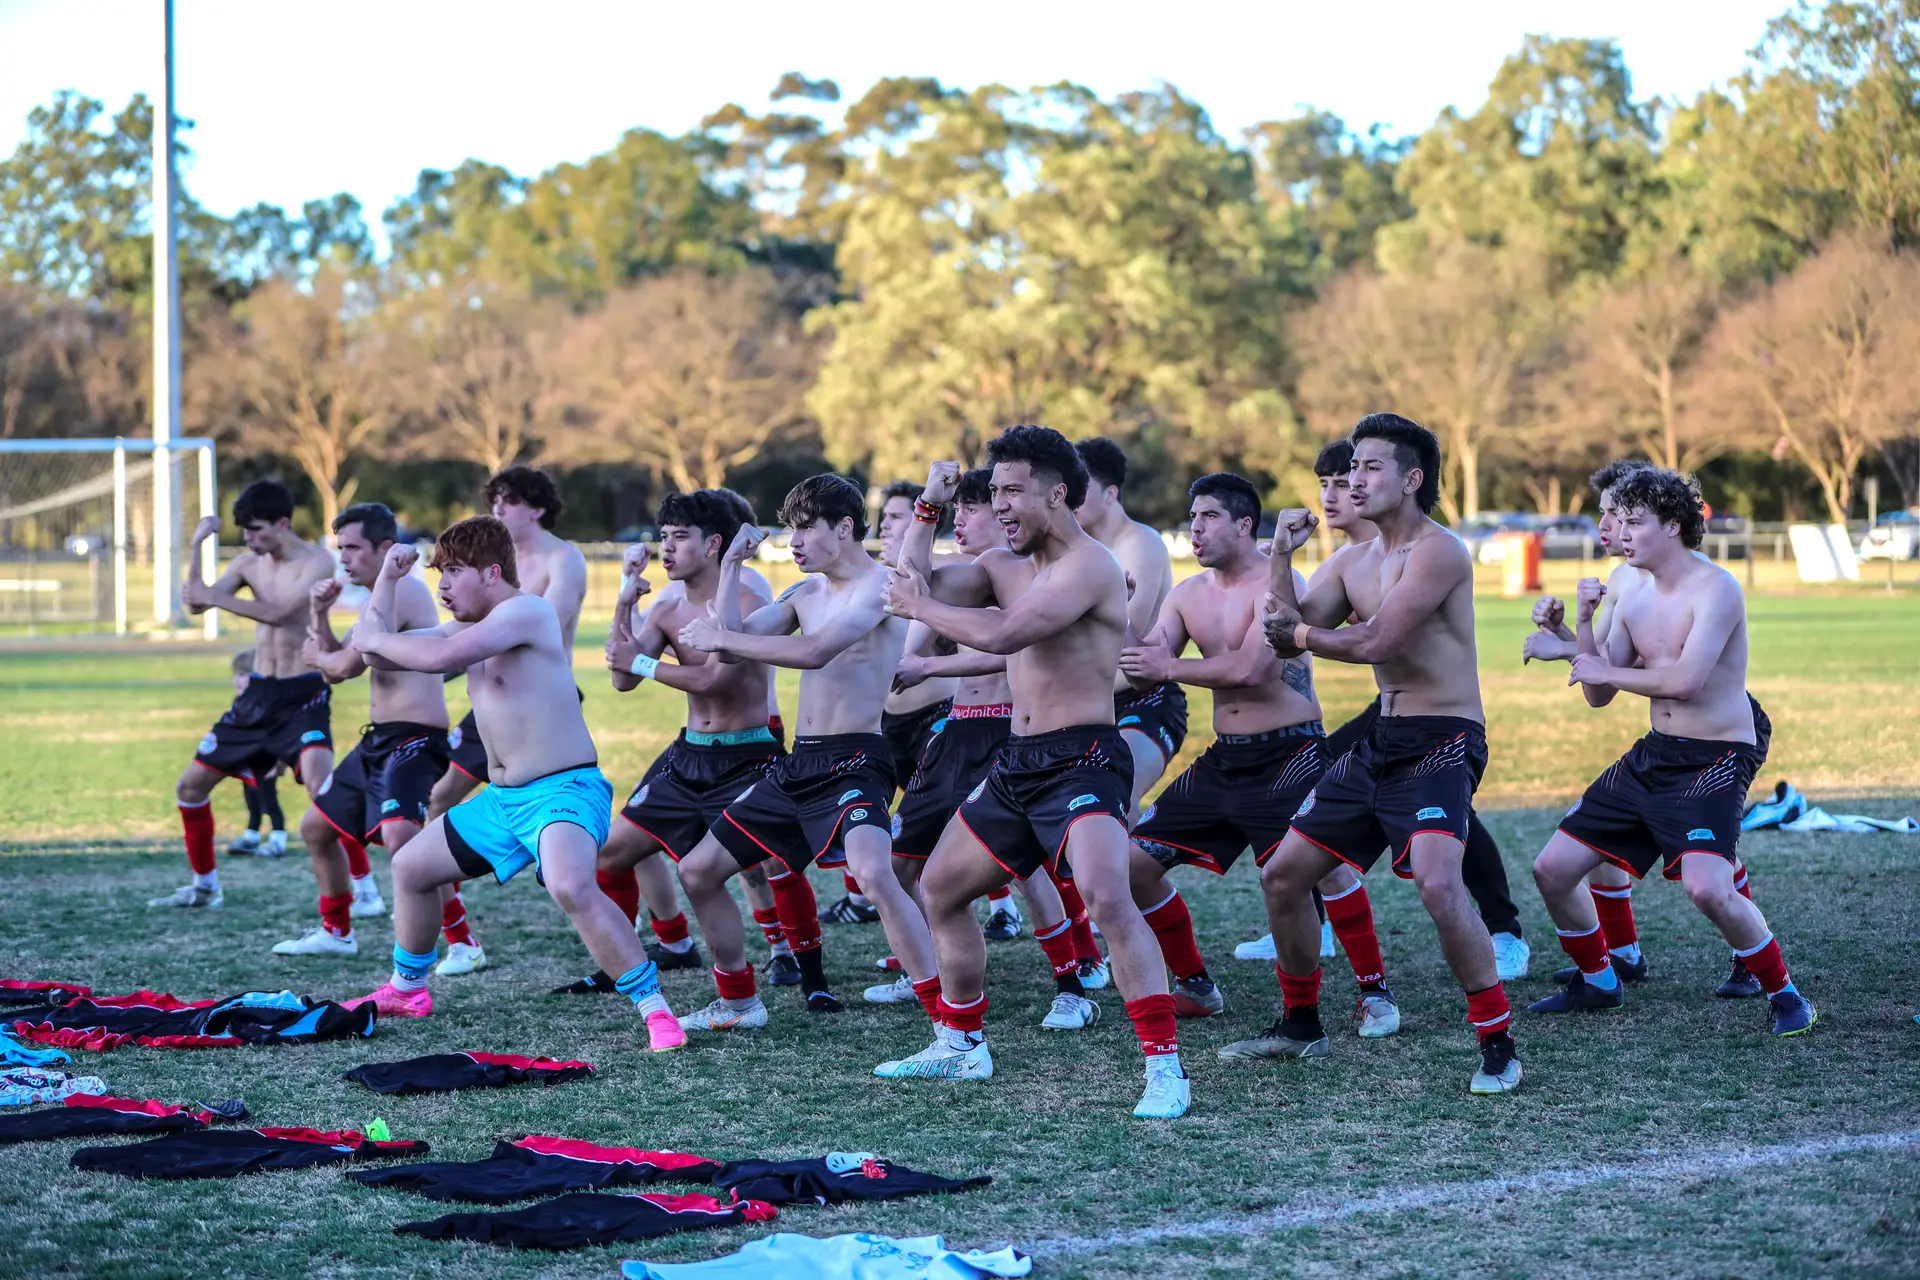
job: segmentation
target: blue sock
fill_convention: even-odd
[[[1629,963],[1637,963],[1642,959],[1641,950],[1637,942],[1620,947],[1612,948],[1610,953],[1620,957]]]
[[[1596,989],[1609,991],[1617,989],[1620,984],[1618,977],[1610,963],[1604,970],[1596,974],[1583,972],[1582,977],[1586,984]]]
[[[415,989],[425,984],[428,975],[437,957],[436,951],[430,949],[427,953],[411,953],[396,943],[393,948],[393,965],[395,975],[413,985],[410,989]]]
[[[615,982],[616,990],[621,994],[627,995],[637,1004],[659,992],[658,971],[654,962],[649,960],[619,976]]]

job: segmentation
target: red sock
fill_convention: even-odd
[[[1045,933],[1036,932],[1035,937],[1040,944],[1056,978],[1072,973],[1077,973],[1078,962],[1074,952],[1069,921],[1062,921],[1051,930]]]
[[[1747,869],[1743,864],[1736,871],[1733,887],[1737,893],[1751,901],[1753,900]]]
[[[1297,976],[1289,975],[1276,964],[1276,971],[1283,998],[1283,1016],[1291,1015],[1298,1008],[1317,1008],[1323,970],[1317,968],[1307,975]]]
[[[844,888],[849,895],[861,895],[862,892],[858,881],[851,873],[843,870],[842,875]]]
[[[775,878],[769,875],[769,884],[774,895],[780,924],[786,941],[796,954],[819,949],[822,939],[816,897],[805,874],[789,873]]]
[[[753,920],[762,929],[765,939],[770,947],[778,947],[784,943],[785,936],[780,924],[779,914],[776,908],[753,909]]]
[[[630,925],[636,923],[640,905],[640,892],[634,867],[615,870],[596,870],[596,883],[603,893],[617,905],[628,920]]]
[[[997,904],[1006,901],[1012,897],[1012,890],[1010,886],[1003,886],[998,889],[990,891],[987,895],[987,901],[991,904]]]
[[[1631,902],[1631,887],[1610,888],[1589,885],[1590,895],[1596,910],[1600,927],[1610,948],[1623,948],[1637,943],[1637,929]]]
[[[1157,994],[1126,1002],[1126,1011],[1132,1022],[1144,1054],[1149,1057],[1178,1053],[1177,1035],[1173,997],[1167,994]]]
[[[1467,993],[1469,1019],[1481,1040],[1510,1029],[1511,1012],[1503,984],[1498,983],[1481,991]]]
[[[449,944],[473,944],[473,938],[467,921],[463,898],[457,891],[442,905],[442,922],[444,935]]]
[[[1609,966],[1609,938],[1602,926],[1597,925],[1594,929],[1581,933],[1559,932],[1559,940],[1563,950],[1574,962],[1581,972],[1587,974],[1604,973]]]
[[[980,1033],[983,1028],[984,1015],[987,1009],[987,999],[984,993],[972,1001],[956,1005],[950,1003],[943,995],[936,998],[936,1018],[946,1026],[963,1033]]]
[[[321,895],[318,901],[319,911],[323,928],[334,937],[345,938],[353,931],[350,910],[354,897],[350,892],[342,895]]]
[[[179,804],[179,812],[182,820],[185,846],[190,867],[195,874],[209,874],[216,869],[215,838],[215,820],[210,801],[204,801],[198,805]]]
[[[713,970],[718,994],[722,999],[743,1000],[752,998],[757,992],[755,973],[752,965],[737,973],[726,971],[715,966]]]
[[[1048,873],[1060,895],[1068,921],[1076,959],[1097,962],[1102,959],[1096,940],[1093,935],[1084,900],[1072,880],[1058,877],[1050,867]]]
[[[687,941],[689,937],[689,925],[685,913],[681,912],[670,918],[663,919],[649,915],[649,925],[657,940],[664,944],[675,944]]]
[[[1159,905],[1143,914],[1159,942],[1163,957],[1176,979],[1186,979],[1205,973],[1205,963],[1198,949],[1189,908],[1177,890]]]
[[[941,981],[938,975],[912,984],[912,989],[930,1018],[939,1021],[938,1006],[941,994]]]
[[[362,879],[371,874],[371,867],[365,844],[341,835],[340,842],[346,854],[350,875],[354,880]]]
[[[1735,952],[1747,969],[1760,983],[1764,991],[1770,996],[1776,994],[1790,984],[1790,979],[1783,955],[1775,937],[1770,933],[1764,943],[1750,952]]]
[[[1327,917],[1343,950],[1347,954],[1357,981],[1362,987],[1384,983],[1384,965],[1368,895],[1363,883],[1356,883],[1348,893],[1324,898]]]

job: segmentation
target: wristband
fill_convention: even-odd
[[[1309,628],[1305,622],[1301,621],[1294,628],[1292,638],[1295,647],[1305,653],[1308,648],[1305,634]]]
[[[913,505],[914,517],[917,522],[931,524],[938,524],[942,518],[944,510],[944,504],[932,503],[920,498],[916,498]]]
[[[659,665],[659,659],[642,654],[635,657],[629,667],[631,673],[644,679],[653,677]]]

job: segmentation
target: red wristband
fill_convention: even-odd
[[[942,518],[945,506],[916,498],[913,505],[914,517],[916,521],[929,524],[938,524]]]

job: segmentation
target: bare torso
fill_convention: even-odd
[[[335,567],[332,555],[322,546],[302,543],[300,552],[284,560],[247,551],[236,558],[230,568],[260,601],[277,606],[293,604],[306,597],[315,583],[333,576]],[[308,621],[307,613],[299,612],[293,620],[280,626],[256,622],[254,672],[260,676],[289,677],[311,673],[315,670],[302,656]]]
[[[535,545],[515,547],[519,585],[522,591],[545,598],[556,610],[565,646],[570,653],[574,643],[586,585],[586,562],[579,548],[543,528]]]
[[[649,624],[662,632],[666,647],[682,666],[699,667],[711,662],[718,665],[719,684],[704,692],[686,692],[688,707],[686,727],[696,732],[719,733],[762,727],[768,723],[772,701],[773,670],[764,664],[749,662],[723,663],[714,655],[678,642],[679,630],[696,617],[706,617],[710,596],[691,598],[685,582],[670,582],[661,592],[649,615]],[[742,581],[739,591],[742,615],[749,615],[769,600]]]
[[[908,620],[887,616],[879,625],[817,669],[801,672],[796,735],[809,737],[859,733],[880,733],[882,711],[907,639]],[[890,570],[870,561],[853,579],[837,585],[823,575],[810,575],[784,597],[797,616],[802,634],[818,631],[843,610],[881,598]]]
[[[885,708],[886,713],[897,715],[907,715],[956,696],[957,680],[951,677],[931,677],[909,688],[895,689],[889,693]],[[932,655],[937,638],[924,624],[914,622],[910,624],[904,652],[923,656]]]
[[[1265,647],[1264,637],[1252,629],[1268,583],[1269,562],[1263,555],[1243,582],[1231,582],[1215,570],[1204,570],[1180,583],[1169,597],[1187,636],[1198,647],[1203,659],[1241,650],[1247,643]],[[1254,734],[1321,719],[1321,711],[1313,690],[1310,657],[1280,659],[1259,686],[1213,690],[1215,732],[1222,734]],[[1296,591],[1305,590],[1296,572]]]
[[[1453,716],[1481,722],[1485,720],[1478,679],[1470,561],[1465,576],[1397,655],[1373,667],[1381,698],[1381,714],[1389,716]],[[1355,616],[1364,623],[1375,616],[1390,590],[1399,582],[1416,542],[1436,538],[1451,540],[1449,552],[1465,558],[1469,554],[1455,535],[1429,520],[1415,540],[1390,549],[1382,537],[1343,548],[1328,565],[1338,564],[1342,584]]]
[[[1135,635],[1143,637],[1152,629],[1173,586],[1170,554],[1163,539],[1152,527],[1129,518],[1122,518],[1113,529],[1095,537],[1113,553],[1124,573],[1132,578],[1136,588],[1125,609],[1133,624]],[[1124,676],[1116,675],[1112,691],[1117,694],[1131,692],[1132,688]]]
[[[489,782],[514,787],[550,774],[596,763],[596,751],[583,717],[573,673],[571,648],[563,642],[559,619],[544,599],[523,591],[495,608],[534,611],[533,640],[468,667],[468,691],[489,758]]]
[[[1097,603],[1073,623],[1052,636],[1007,656],[1006,675],[1014,709],[1012,731],[1026,737],[1072,726],[1114,724],[1114,682],[1128,621],[1125,576],[1116,557],[1091,538],[1072,546],[1059,558],[1040,565],[1036,558],[995,551],[983,555],[976,562],[986,574],[997,604],[1003,609],[1030,592],[1045,592],[1055,583],[1070,580],[1093,582],[1098,592]]]
[[[1696,557],[1674,583],[1662,585],[1640,570],[1627,570],[1641,580],[1616,607],[1616,624],[1623,629],[1641,668],[1654,671],[1675,665],[1695,623],[1697,601],[1710,589],[1739,591],[1730,574],[1703,557]],[[1698,694],[1688,700],[1650,699],[1650,719],[1653,729],[1678,737],[1751,743],[1757,738],[1745,681],[1749,645],[1744,609]]]
[[[444,729],[450,724],[445,697],[445,679],[441,674],[368,666],[370,713],[373,723],[406,722]],[[410,574],[395,584],[395,628],[402,631],[431,629],[440,623],[431,590],[420,579]]]

